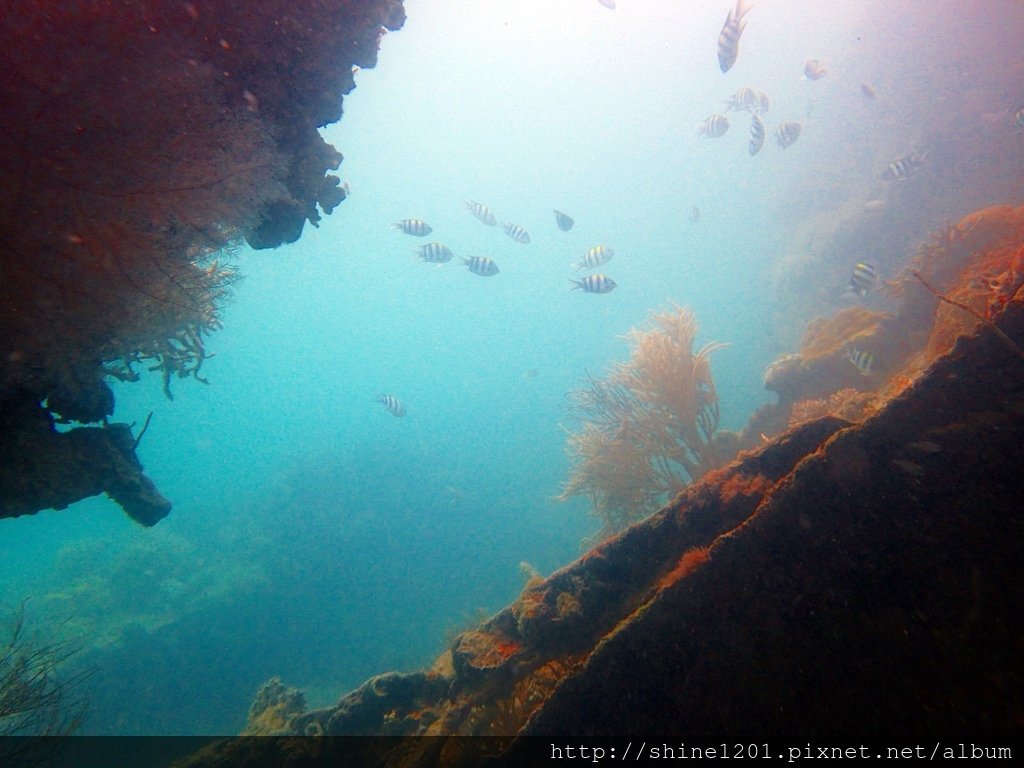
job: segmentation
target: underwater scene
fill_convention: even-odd
[[[885,0],[295,0],[12,3],[0,10],[4,82],[0,100],[0,735],[303,735],[476,736],[713,733],[890,736],[1018,740],[1024,730],[1021,478],[1024,426],[1024,15],[1020,1]],[[414,747],[386,764],[473,764],[476,752]],[[500,764],[529,764],[513,743]]]

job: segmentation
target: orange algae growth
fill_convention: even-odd
[[[734,473],[723,478],[715,487],[723,504],[727,504],[739,497],[763,496],[772,484],[771,480],[763,475],[747,475],[740,473]]]
[[[680,580],[687,577],[699,567],[710,559],[710,547],[697,547],[689,550],[680,557],[674,568],[663,576],[659,581],[657,587],[662,589],[672,586]]]
[[[904,373],[911,377],[933,360],[950,350],[960,336],[973,333],[999,315],[1011,301],[1021,300],[1021,289],[1024,284],[1024,207],[992,206],[964,217],[956,224],[937,231],[918,250],[911,265],[902,272],[897,281],[904,299],[901,315],[922,325],[923,349],[908,365]],[[1014,353],[1024,355],[1012,340],[1004,338]]]
[[[817,318],[808,324],[801,347],[801,356],[806,361],[843,354],[850,347],[861,347],[879,334],[882,321],[892,317],[887,313],[872,310],[859,306],[854,306],[843,310],[830,318]]]
[[[509,640],[502,640],[495,643],[494,648],[495,652],[502,660],[506,660],[517,653],[522,649],[522,644]]]
[[[848,387],[837,390],[827,398],[802,400],[793,404],[790,414],[789,427],[792,428],[809,421],[829,415],[835,415],[850,421],[858,421],[868,414],[871,402],[875,399],[874,393],[865,393]],[[906,386],[910,380],[901,376],[901,386]]]
[[[718,399],[710,368],[710,354],[724,345],[712,343],[694,352],[697,325],[692,311],[674,305],[670,311],[651,314],[651,329],[632,331],[628,336],[634,346],[629,362],[616,365],[604,379],[590,379],[587,386],[569,394],[573,410],[582,422],[582,430],[569,436],[568,445],[574,467],[559,499],[583,494],[590,499],[593,512],[604,524],[600,537],[607,537],[655,511],[664,501],[720,463],[713,440],[719,421]]]
[[[531,621],[539,618],[549,613],[549,608],[545,600],[547,593],[546,589],[534,587],[525,589],[515,603],[513,609],[518,621]]]
[[[569,592],[560,592],[556,600],[557,613],[560,618],[565,618],[570,616],[581,615],[583,612],[583,608],[577,596]]]
[[[482,630],[474,630],[462,634],[454,644],[459,653],[463,655],[467,664],[471,667],[477,669],[490,669],[501,667],[513,656],[522,651],[522,644],[509,638],[505,635]]]
[[[549,661],[517,681],[507,696],[490,704],[474,707],[470,716],[473,733],[477,735],[510,736],[516,734],[550,696],[558,685],[578,666],[579,660],[572,657],[563,657]]]

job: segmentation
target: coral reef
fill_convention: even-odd
[[[711,343],[693,352],[697,326],[692,311],[675,306],[669,311],[651,314],[649,330],[634,330],[628,335],[634,346],[628,363],[618,364],[605,379],[591,379],[586,387],[570,394],[574,414],[583,422],[581,431],[568,437],[568,446],[574,462],[571,475],[559,499],[585,494],[605,526],[600,536],[608,536],[656,510],[662,502],[730,456],[720,456],[713,439],[719,424],[718,400],[710,369],[710,354],[724,345]]]
[[[544,579],[532,577],[515,603],[455,639],[430,672],[374,679],[329,710],[291,717],[286,732],[307,734],[311,714],[324,734],[389,734],[395,738],[361,763],[396,766],[533,764],[538,743],[548,758],[552,739],[586,743],[625,734],[649,734],[670,743],[701,734],[722,734],[745,743],[840,740],[935,741],[953,734],[1004,741],[1024,738],[1020,692],[1024,670],[1018,649],[1024,609],[1017,583],[1024,560],[1023,477],[1018,469],[1024,457],[1024,298],[1017,281],[1020,235],[984,237],[962,248],[956,236],[923,253],[902,287],[931,306],[931,313],[910,312],[929,321],[908,325],[904,338],[924,342],[946,321],[930,322],[940,304],[968,315],[971,329],[920,366],[917,352],[893,363],[889,389],[878,393],[841,388],[824,398],[795,400],[793,427],[690,483],[663,509],[599,544],[581,559]],[[851,314],[812,333],[811,361],[829,358],[846,334],[875,327],[872,316]],[[258,752],[279,761],[310,749],[307,741],[272,740]],[[238,764],[249,748],[227,741],[219,747],[217,766]],[[346,748],[334,742],[303,764],[326,765]],[[981,216],[1005,221],[1018,215],[1005,210]],[[979,271],[997,277],[980,286],[974,279]],[[941,269],[947,256],[956,262],[943,279]],[[855,421],[827,414],[848,409]],[[190,768],[212,764],[196,757]]]
[[[1024,207],[995,206],[967,215],[956,224],[936,231],[918,248],[911,263],[883,288],[899,303],[894,314],[858,306],[847,308],[828,318],[819,318],[808,324],[799,355],[785,355],[774,362],[765,373],[765,387],[779,395],[778,404],[764,407],[745,431],[742,443],[749,448],[760,434],[773,435],[826,407],[828,412],[856,419],[873,411],[867,392],[889,398],[909,385],[927,365],[952,348],[957,339],[992,321],[1020,291],[1024,279]],[[850,360],[853,350],[872,355],[874,365],[869,372],[860,371]],[[840,395],[843,390],[861,391],[866,396]]]
[[[551,739],[590,744],[617,735],[643,733],[671,743],[698,734],[726,734],[743,742],[816,741],[855,736],[860,740],[931,741],[955,733],[1002,740],[1024,737],[1019,692],[1024,672],[1018,651],[1024,608],[1016,581],[1024,560],[1019,463],[1024,459],[1024,364],[999,335],[1024,343],[1024,301],[1011,300],[1005,310],[928,367],[914,382],[859,424],[828,416],[808,422],[692,483],[665,509],[599,545],[574,564],[527,586],[514,604],[459,637],[430,672],[375,678],[326,711],[291,717],[288,734],[390,734],[396,741],[375,741],[377,753],[359,752],[360,765],[524,765],[550,755]],[[255,749],[263,764],[304,756],[306,766],[336,764],[351,741],[272,739]],[[243,741],[220,743],[215,762],[195,756],[187,766],[232,765],[253,759],[253,746]]]
[[[0,15],[4,40],[0,68],[6,82],[0,100],[0,410],[25,422],[17,453],[20,475],[46,477],[63,505],[87,490],[82,482],[65,486],[46,473],[53,436],[41,430],[33,443],[29,427],[49,415],[84,424],[102,421],[113,412],[113,394],[104,379],[136,380],[139,366],[161,372],[168,397],[172,378],[202,380],[206,335],[219,327],[219,311],[238,275],[227,261],[237,243],[265,249],[297,239],[306,220],[314,224],[345,197],[334,171],[342,156],[320,137],[316,129],[340,118],[342,97],[354,87],[352,66],[374,66],[381,32],[400,27],[405,17],[400,0],[352,0],[340,3],[266,1],[239,4],[156,1],[143,4],[72,2],[56,4],[11,2]],[[23,514],[47,507],[48,499],[21,494],[16,503],[4,504],[4,514]],[[108,451],[82,439],[72,460],[76,464],[102,463]],[[20,494],[4,477],[0,500]],[[160,514],[135,514],[154,523]]]
[[[241,732],[243,736],[277,735],[285,732],[289,719],[303,713],[306,708],[304,694],[298,689],[285,686],[278,677],[273,677],[261,686],[250,708],[246,725]]]
[[[23,396],[19,398],[7,398],[0,410],[0,468],[0,518],[29,514],[45,508],[63,509],[82,498],[104,493],[117,502],[132,519],[145,526],[152,526],[167,515],[171,506],[144,474],[135,453],[136,441],[128,424],[108,424],[103,427],[82,427],[63,432],[57,431],[51,414],[34,402],[34,398]]]
[[[958,337],[974,332],[980,324],[990,321],[1001,312],[1020,290],[1024,279],[1024,207],[994,206],[966,216],[954,225],[940,230],[919,248],[911,265],[900,274],[898,282],[905,296],[901,315],[912,319],[932,312],[935,320],[928,327],[927,342],[916,368],[950,350]]]
[[[155,530],[110,553],[110,542],[100,539],[78,540],[61,547],[48,580],[37,578],[33,609],[39,619],[61,627],[62,633],[89,638],[82,648],[107,648],[137,634],[150,634],[181,621],[186,615],[208,609],[264,583],[266,578],[262,568],[253,561],[225,558],[212,562],[199,554],[194,543],[183,537],[165,530]],[[205,544],[223,549],[231,545],[215,536],[208,536]]]

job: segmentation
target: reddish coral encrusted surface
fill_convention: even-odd
[[[387,744],[374,765],[480,765],[483,751],[499,755],[486,765],[533,765],[538,743],[584,743],[639,734],[679,744],[712,733],[739,741],[779,743],[859,738],[870,741],[942,740],[951,734],[1008,741],[1024,737],[1020,698],[1024,667],[1019,650],[1024,622],[1019,576],[1024,566],[1024,474],[1024,361],[1013,345],[1024,343],[1024,304],[1013,299],[993,324],[983,323],[859,424],[828,416],[803,424],[692,485],[664,510],[623,532],[546,579],[532,579],[515,603],[458,639],[430,672],[397,676],[385,687],[369,682],[333,707],[296,716],[286,732],[325,735],[380,733],[418,737]],[[326,765],[352,748],[348,741],[326,739],[312,765]],[[268,739],[262,749],[279,757],[301,747]],[[227,766],[238,745],[219,747]],[[190,766],[209,765],[196,755]]]
[[[88,492],[110,491],[120,480],[103,466],[119,450],[103,437],[63,445],[49,417],[84,423],[99,422],[114,411],[106,376],[133,381],[145,367],[162,371],[168,396],[171,381],[185,376],[203,380],[204,336],[220,326],[219,310],[237,274],[221,257],[220,249],[246,240],[257,248],[295,241],[307,221],[315,223],[345,198],[335,171],[343,158],[319,136],[317,128],[341,118],[343,95],[354,87],[353,67],[374,66],[381,32],[400,27],[405,18],[401,0],[251,0],[244,2],[73,0],[46,3],[17,0],[0,11],[0,221],[0,517],[29,513],[48,506],[66,506]],[[48,467],[57,453],[74,466],[75,483],[64,484]],[[166,513],[166,501],[158,499],[139,519],[150,524]]]

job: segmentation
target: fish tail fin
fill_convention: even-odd
[[[570,282],[574,284],[572,288],[569,290],[575,290],[581,288],[583,284],[582,281],[575,280],[570,278]]]

